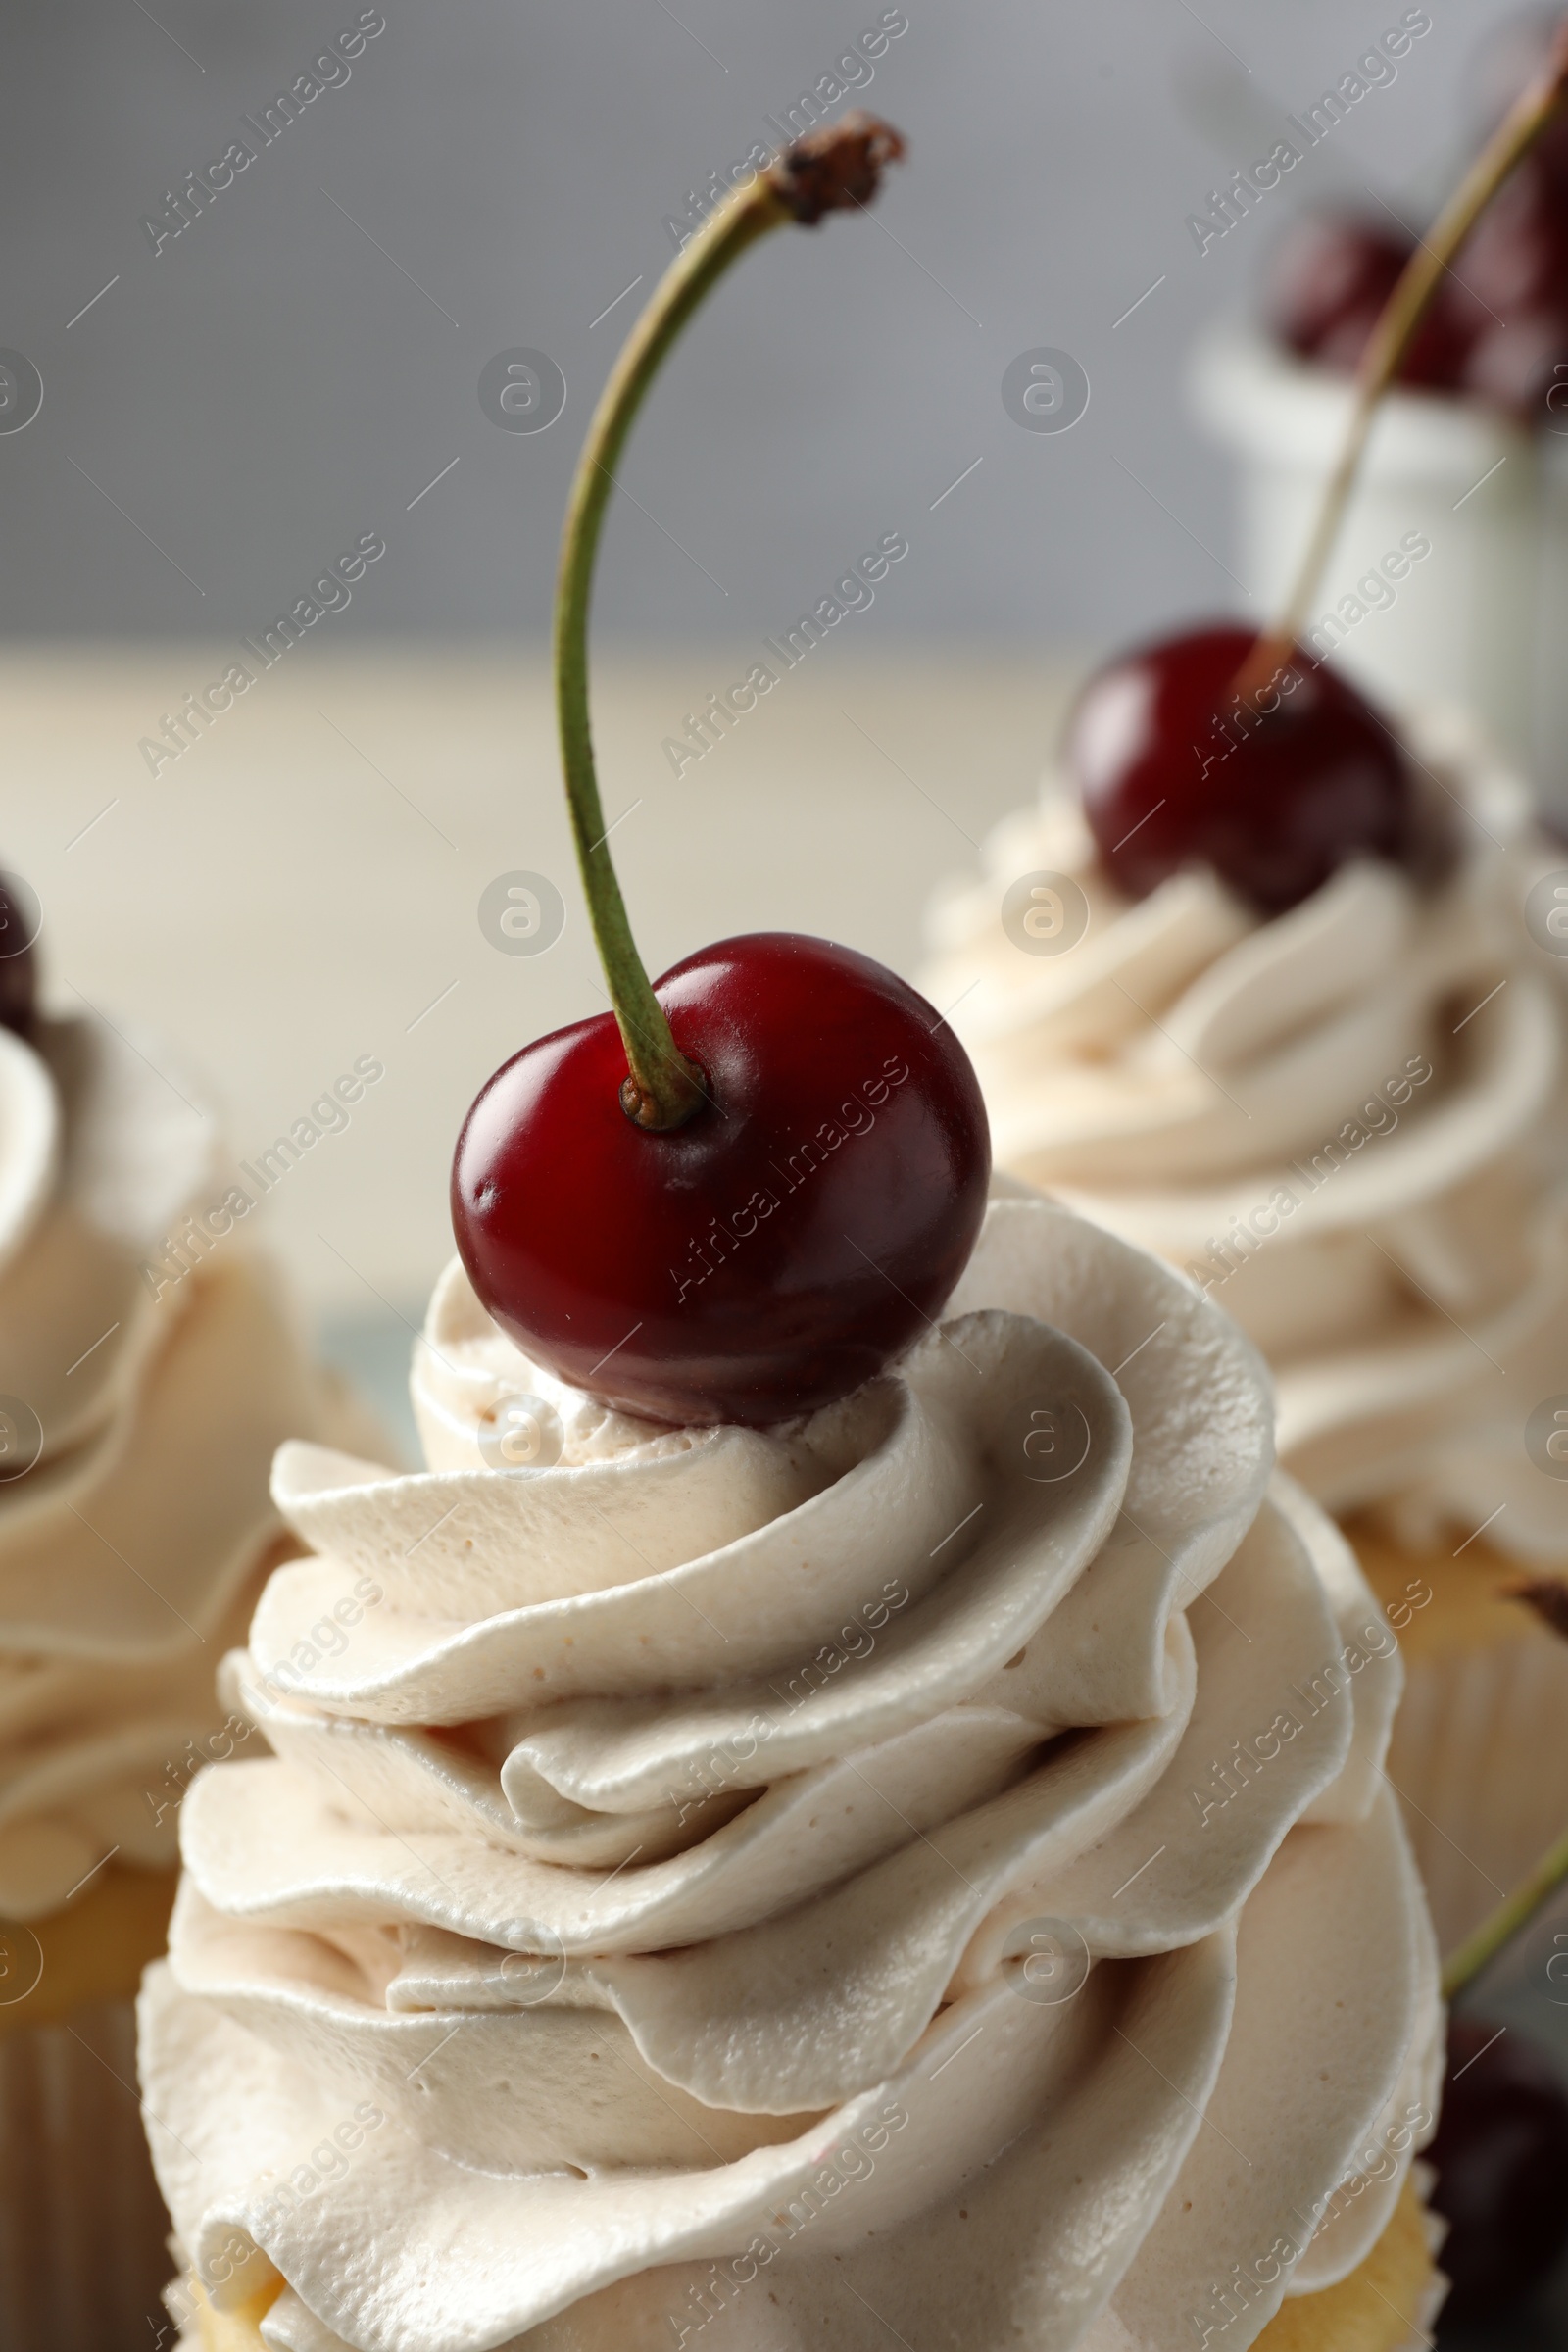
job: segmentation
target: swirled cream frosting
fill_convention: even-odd
[[[155,2159],[185,2253],[215,2303],[267,2308],[265,2341],[297,2352],[866,2352],[885,2343],[1097,2352],[1251,2341],[1281,2302],[1346,2277],[1384,2229],[1433,2116],[1439,2018],[1431,1929],[1380,1763],[1401,1674],[1392,1636],[1335,1527],[1272,1464],[1272,1400],[1261,1360],[1229,1319],[1159,1263],[1057,1205],[999,1197],[947,1316],[908,1356],[839,1405],[773,1431],[654,1428],[552,1384],[497,1332],[455,1266],[436,1292],[413,1382],[429,1469],[407,1476],[308,1445],[281,1450],[273,1494],[309,1554],[275,1570],[226,1681],[274,1752],[203,1772],[181,1817],[185,1875],[170,1950],[142,1993],[142,2074]],[[561,1434],[560,1459],[526,1471],[486,1466],[516,1398]]]
[[[56,1910],[108,1860],[168,1869],[174,1862],[180,1798],[199,1760],[233,1747],[212,1693],[216,1665],[248,1618],[263,1556],[282,1531],[268,1494],[268,1463],[286,1435],[321,1432],[324,1400],[264,1271],[236,1237],[174,1254],[187,1213],[225,1199],[218,1133],[185,1073],[176,1087],[131,1038],[94,1018],[40,1021],[31,1043],[0,1029],[0,1916],[27,1920]]]
[[[1430,790],[1452,803],[1462,846],[1452,874],[1433,891],[1382,861],[1352,863],[1288,914],[1263,920],[1204,869],[1181,872],[1137,904],[1116,890],[1065,783],[1048,776],[1038,806],[1004,821],[986,844],[982,882],[955,884],[931,911],[932,961],[920,981],[967,1045],[986,1091],[998,1162],[1187,1271],[1263,1348],[1277,1377],[1281,1461],[1332,1511],[1379,1508],[1397,1534],[1424,1545],[1490,1521],[1488,1540],[1534,1558],[1568,1555],[1568,1485],[1542,1473],[1525,1444],[1531,1412],[1568,1386],[1568,1165],[1557,1138],[1568,1003],[1521,921],[1531,838],[1519,791],[1450,721],[1409,731]]]

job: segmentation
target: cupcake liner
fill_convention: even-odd
[[[1453,1951],[1493,1911],[1568,1827],[1568,1643],[1512,1594],[1521,1563],[1472,1537],[1451,1547],[1403,1543],[1382,1515],[1355,1520],[1345,1530],[1400,1642],[1406,1688],[1394,1727],[1386,1774],[1403,1801],[1407,1829],[1429,1898],[1442,1951]]]
[[[1486,1918],[1562,1833],[1568,1818],[1568,1644],[1525,1633],[1515,1640],[1407,1660],[1406,1691],[1393,1731],[1387,1771],[1404,1805],[1406,1824],[1431,1905],[1441,1951],[1450,1952]]]
[[[87,2003],[60,2021],[14,2029],[0,2035],[0,2344],[9,2352],[144,2352],[168,2345],[172,2332],[159,2294],[169,2274],[168,2220],[149,2163],[135,2087],[135,2019],[130,1999]]]
[[[28,1926],[0,1920],[0,2347],[7,2352],[158,2352],[172,2337],[157,2292],[168,2274],[168,2222],[147,2152],[135,2076],[134,1990],[145,1963],[163,1948],[173,1888],[172,1876],[110,1863],[67,1908]]]
[[[1430,2202],[1438,2178],[1432,2167],[1418,2158],[1412,2167],[1411,2181],[1420,2205],[1420,2215],[1429,2254],[1434,2267],[1432,2279],[1420,2302],[1416,2316],[1416,2329],[1403,2352],[1431,2352],[1432,2333],[1449,2292],[1449,2280],[1441,2268],[1442,2247],[1448,2232],[1449,2223]]]

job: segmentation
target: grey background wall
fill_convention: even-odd
[[[320,634],[537,635],[546,629],[555,536],[575,442],[619,332],[674,247],[666,222],[710,172],[735,160],[883,14],[867,0],[380,0],[386,30],[181,233],[155,251],[140,222],[357,18],[357,1],[15,0],[0,37],[0,196],[7,234],[0,340],[40,369],[45,404],[26,431],[0,436],[0,630],[47,636],[220,636],[262,625],[362,531],[382,533],[389,552]],[[1098,640],[1234,597],[1224,568],[1225,470],[1184,416],[1183,359],[1204,319],[1245,300],[1291,210],[1336,190],[1422,204],[1466,133],[1477,41],[1509,11],[1488,0],[1431,0],[1432,29],[1250,219],[1200,256],[1184,221],[1229,169],[1257,154],[1404,9],[1393,0],[906,0],[907,30],[889,43],[863,95],[908,133],[912,155],[875,218],[773,241],[697,327],[636,439],[612,519],[601,618],[623,634],[744,641],[784,624],[877,534],[903,529],[912,552],[857,625],[868,645],[909,635],[993,644]],[[1006,363],[1040,344],[1072,351],[1092,380],[1090,409],[1070,434],[1021,432],[999,395]],[[476,397],[483,362],[515,345],[545,350],[569,387],[563,418],[536,435],[497,430]]]

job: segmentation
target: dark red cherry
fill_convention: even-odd
[[[978,1081],[952,1030],[902,979],[859,954],[810,937],[771,932],[729,939],[685,958],[656,985],[677,1045],[703,1071],[709,1101],[686,1125],[662,1134],[634,1127],[618,1104],[627,1059],[612,1014],[586,1020],[528,1045],[490,1078],[467,1114],[454,1159],[451,1210],[459,1249],[480,1301],[533,1361],[618,1406],[666,1421],[764,1425],[822,1406],[859,1386],[930,1326],[956,1283],[980,1227],[990,1172],[990,1141]]]
[[[1069,720],[1066,756],[1101,854],[1121,889],[1140,899],[1181,868],[1206,864],[1252,906],[1271,914],[1298,904],[1355,856],[1416,862],[1416,815],[1408,767],[1394,733],[1353,687],[1302,652],[1255,709],[1244,709],[1232,689],[1255,638],[1235,625],[1217,625],[1145,645],[1110,663],[1091,680]]]
[[[34,1021],[37,967],[33,936],[36,914],[30,892],[15,883],[10,876],[0,871],[0,1023],[24,1038],[31,1035]]]
[[[1465,375],[1481,326],[1475,307],[1451,276],[1438,290],[1398,369],[1397,383],[1404,388],[1450,394],[1463,390]],[[1352,358],[1359,361],[1359,345]]]
[[[1497,2305],[1518,2300],[1543,2279],[1568,2245],[1568,2100],[1560,2075],[1544,2053],[1512,2027],[1498,2036],[1498,2026],[1466,2015],[1449,2020],[1447,2075],[1438,2134],[1427,2154],[1439,2177],[1432,2202],[1450,2226],[1439,2258],[1453,2286],[1444,2317],[1457,2321],[1491,2319]]]
[[[1275,334],[1299,355],[1333,367],[1352,368],[1362,343],[1407,261],[1412,244],[1396,230],[1345,211],[1305,215],[1282,240],[1275,257],[1268,313]]]
[[[1341,373],[1351,373],[1414,245],[1397,227],[1350,213],[1329,211],[1304,217],[1282,240],[1276,258],[1268,316],[1276,336],[1298,355]],[[1491,314],[1475,304],[1454,276],[1440,288],[1401,365],[1398,381],[1414,388],[1447,391],[1458,389],[1476,337]]]
[[[1556,424],[1547,403],[1568,393],[1568,115],[1559,115],[1493,194],[1437,290],[1398,371],[1402,385],[1473,398],[1529,425]],[[1411,244],[1401,231],[1380,220],[1341,210],[1311,215],[1288,233],[1275,258],[1269,315],[1276,336],[1302,357],[1347,373],[1354,368]],[[1490,129],[1544,59],[1555,22],[1544,16],[1505,29],[1490,43],[1479,74],[1480,117]]]

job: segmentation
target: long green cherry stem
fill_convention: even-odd
[[[1313,532],[1276,625],[1261,637],[1239,673],[1233,690],[1244,705],[1268,688],[1279,669],[1291,662],[1319,579],[1336,541],[1381,400],[1394,381],[1434,296],[1481,214],[1559,111],[1568,92],[1568,22],[1565,18],[1556,30],[1545,58],[1472,164],[1425,239],[1418,243],[1382,311],[1358,364],[1354,401],[1343,447],[1319,508]]]
[[[679,1051],[637,951],[609,848],[594,760],[589,710],[587,639],[595,561],[617,460],[658,369],[688,319],[728,268],[757,240],[787,221],[813,226],[829,211],[864,207],[876,193],[884,165],[904,154],[904,141],[891,127],[858,110],[807,134],[720,205],[673,261],[630,334],[595,408],[574,476],[563,533],[558,575],[554,649],[555,686],[564,773],[577,858],[596,941],[630,1072],[621,1089],[621,1106],[637,1125],[660,1132],[676,1128],[695,1113],[705,1099],[702,1075]]]

